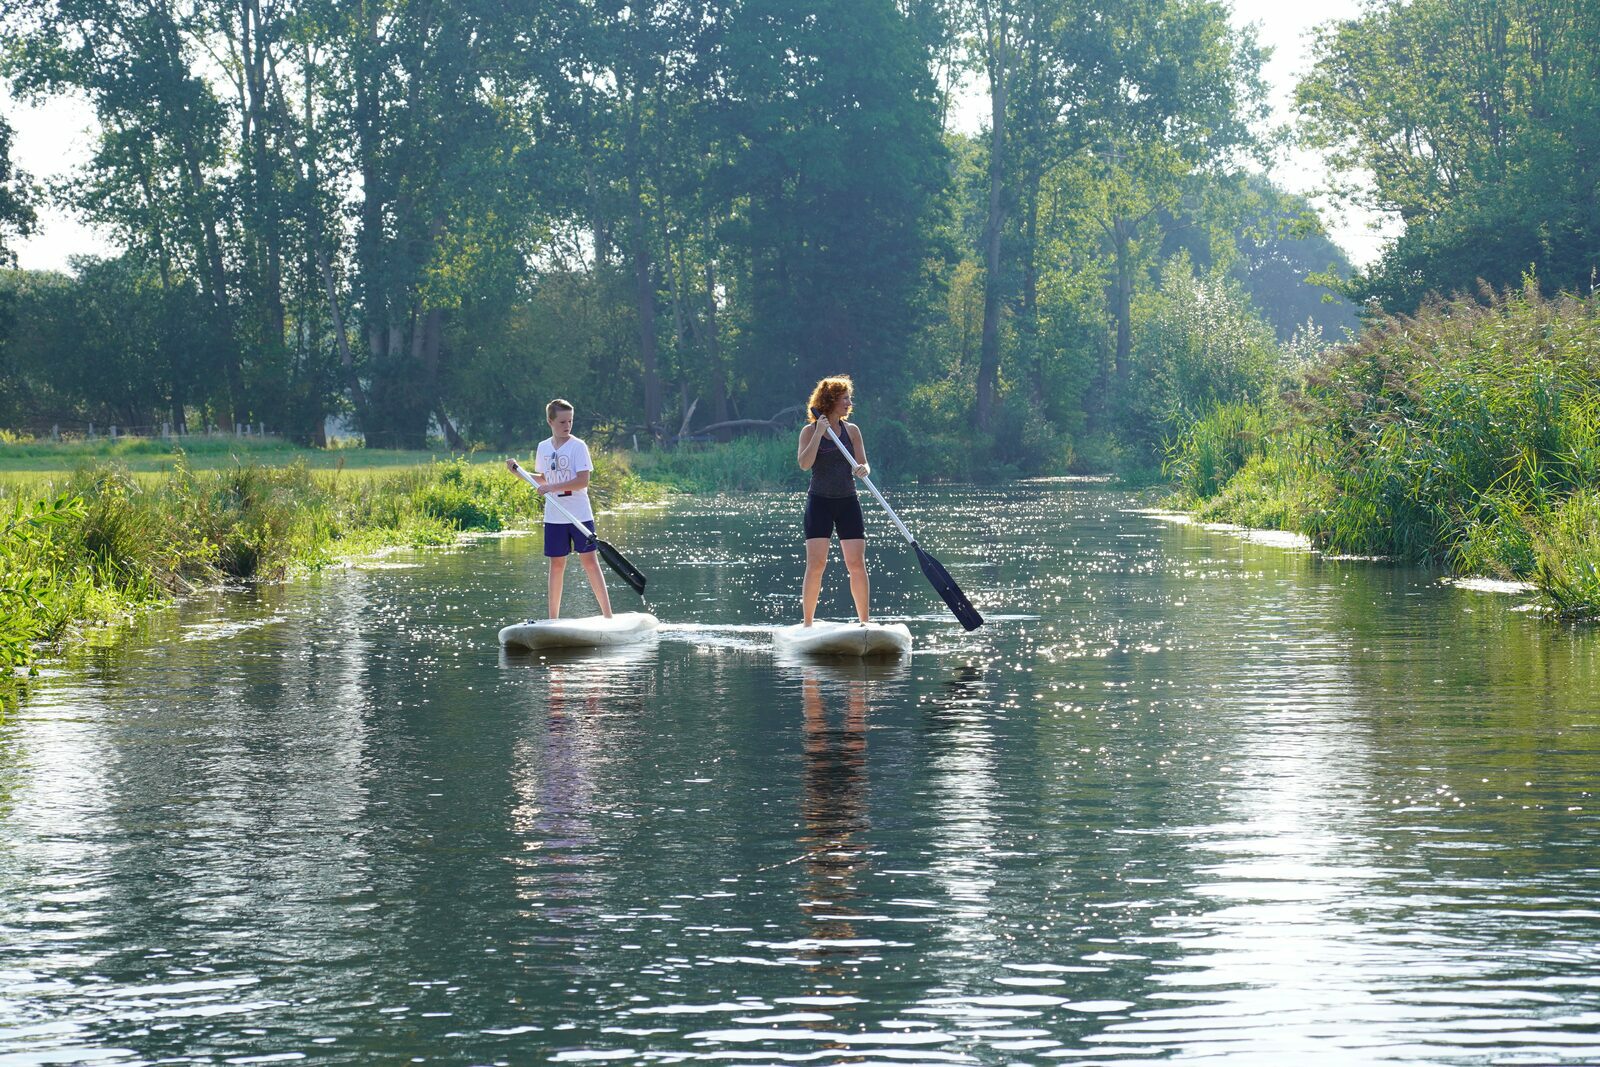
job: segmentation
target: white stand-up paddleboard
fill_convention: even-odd
[[[887,624],[850,622],[830,622],[818,620],[809,627],[799,624],[779,628],[774,631],[774,643],[779,649],[804,655],[848,657],[897,656],[911,651],[912,639],[909,629],[902,623]]]
[[[532,620],[507,626],[498,633],[501,645],[531,649],[558,648],[589,648],[632,644],[647,639],[660,624],[654,615],[642,612],[615,613],[610,619],[603,616],[548,620]]]

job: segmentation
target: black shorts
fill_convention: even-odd
[[[808,493],[804,516],[804,535],[806,539],[821,538],[830,538],[836,528],[840,541],[865,538],[864,519],[859,499],[856,495],[845,497],[826,497]]]

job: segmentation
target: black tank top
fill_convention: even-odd
[[[839,436],[848,451],[842,454],[825,430],[811,470],[810,493],[831,499],[857,496],[854,482],[853,469],[855,465],[852,440],[849,435],[848,425],[842,423]]]

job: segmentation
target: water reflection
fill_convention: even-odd
[[[831,726],[823,695],[823,667],[807,668],[801,683],[803,732],[802,809],[804,832],[798,841],[806,851],[808,879],[805,905],[810,911],[817,941],[853,941],[858,932],[852,922],[861,893],[857,882],[868,862],[866,836],[870,828],[867,791],[867,681],[858,677],[845,678],[839,723]]]
[[[614,848],[595,824],[609,808],[608,783],[618,746],[627,744],[630,725],[643,713],[644,680],[657,653],[657,642],[653,639],[610,649],[524,651],[500,647],[501,668],[525,674],[529,683],[519,710],[525,717],[510,756],[512,802],[507,823],[515,849],[509,854],[520,921],[511,935],[513,951],[540,967],[559,966],[586,975],[595,915],[603,910],[596,905],[616,876]]]
[[[885,554],[873,578],[883,611],[911,618],[918,654],[891,667],[777,660],[768,630],[794,613],[794,531],[772,522],[777,496],[705,497],[617,519],[670,620],[656,644],[577,656],[504,655],[493,642],[505,606],[523,596],[538,544],[512,538],[243,596],[201,598],[65,665],[0,732],[0,1061],[540,1062],[1279,1062],[1305,1053],[1327,1062],[1594,1062],[1600,1052],[1599,732],[1594,719],[1600,634],[1557,628],[1423,572],[1339,561],[1126,513],[1128,498],[1079,486],[895,490],[992,623],[968,635],[936,611],[914,562]],[[1008,543],[971,539],[963,522],[992,509],[1014,515]]]

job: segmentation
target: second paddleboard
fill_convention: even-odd
[[[630,644],[645,640],[657,629],[659,622],[654,615],[642,612],[615,613],[612,617],[596,616],[569,619],[535,620],[509,625],[499,632],[500,643],[505,646],[529,649],[560,648],[590,648]]]
[[[903,655],[912,649],[912,636],[905,624],[851,623],[819,621],[809,627],[799,624],[779,628],[774,631],[774,643],[778,648],[803,655],[845,657],[879,657]]]

